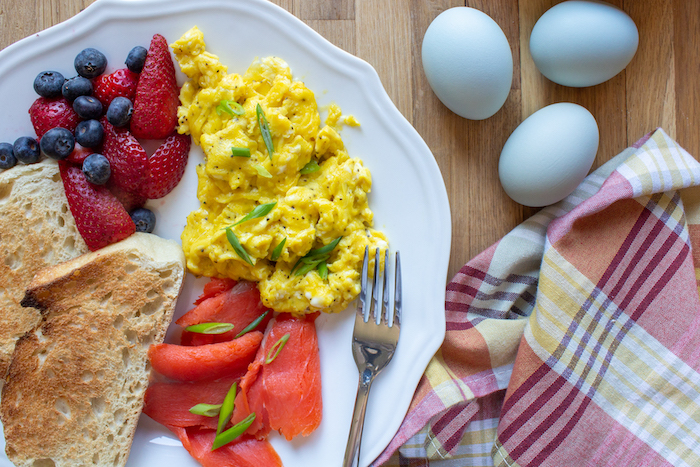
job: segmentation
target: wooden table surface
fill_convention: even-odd
[[[537,71],[528,49],[529,35],[537,19],[558,0],[467,0],[466,5],[482,10],[499,24],[509,41],[514,59],[514,75],[511,91],[503,109],[485,121],[469,121],[454,114],[441,104],[428,85],[421,63],[421,45],[424,33],[432,20],[447,8],[465,5],[465,1],[439,0],[273,0],[305,22],[336,45],[374,65],[394,103],[421,135],[432,151],[442,172],[451,205],[453,236],[448,279],[467,261],[535,212],[510,200],[500,186],[497,169],[500,152],[507,138],[523,119],[547,104],[565,101],[581,104],[595,116],[600,130],[600,144],[594,167],[598,166],[656,127],[661,127],[695,157],[700,153],[700,0],[614,0],[610,2],[624,9],[636,23],[640,36],[638,51],[626,70],[601,85],[579,89],[563,87],[550,82]],[[0,48],[71,17],[90,4],[93,0],[0,0]]]

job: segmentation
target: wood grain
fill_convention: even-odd
[[[364,59],[375,67],[388,93],[397,107],[414,126],[431,149],[443,175],[451,205],[453,238],[448,280],[467,261],[536,211],[516,204],[506,196],[498,181],[497,163],[504,142],[522,120],[540,108],[553,102],[570,101],[586,106],[596,118],[601,132],[600,147],[594,164],[598,166],[656,127],[662,127],[696,158],[700,153],[700,2],[693,0],[609,0],[628,13],[637,25],[640,35],[639,50],[626,70],[605,83],[589,88],[577,89],[560,86],[549,81],[538,72],[529,53],[529,35],[538,18],[558,1],[550,0],[274,0],[336,45]],[[515,68],[510,95],[503,108],[491,118],[480,122],[466,120],[450,112],[433,94],[423,72],[421,60],[422,38],[431,21],[445,9],[465,5],[480,9],[491,16],[503,30],[511,46]],[[93,1],[89,0],[0,0],[0,48],[75,15]]]

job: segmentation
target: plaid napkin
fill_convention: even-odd
[[[697,279],[700,275],[700,164],[659,129],[590,174],[570,197],[537,213],[463,267],[447,287],[446,304],[447,331],[444,343],[427,368],[401,428],[374,466],[579,466],[700,465],[700,304]]]

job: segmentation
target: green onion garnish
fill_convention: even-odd
[[[224,112],[228,113],[233,117],[237,115],[243,115],[245,112],[244,108],[238,103],[233,100],[221,100],[216,109],[217,114],[220,115]]]
[[[234,232],[232,231],[231,227],[226,227],[226,235],[229,242],[233,248],[236,253],[246,262],[252,266],[253,264],[252,260],[243,247],[240,243]]]
[[[287,238],[285,237],[274,249],[271,256],[271,260],[276,262],[279,258],[281,254]]]
[[[255,419],[255,413],[251,413],[250,415],[240,422],[232,427],[223,432],[216,435],[211,450],[213,451],[231,442],[240,436],[245,432]]]
[[[267,148],[270,159],[272,159],[272,157],[274,150],[271,134],[267,120],[263,110],[259,103],[256,106],[256,114],[262,137],[264,141]]]
[[[270,310],[268,310],[263,313],[240,332],[234,337],[238,338],[251,331],[257,327],[268,314]]]
[[[327,263],[324,261],[317,266],[317,270],[321,279],[326,280],[328,276],[328,267]]]
[[[275,206],[277,202],[275,202],[259,205],[244,217],[232,225],[234,226],[250,220],[263,217],[267,215]]]
[[[281,351],[283,347],[284,347],[290,336],[287,332],[283,337],[278,340],[270,349],[264,363],[268,364],[274,361]]]
[[[219,415],[222,404],[218,404],[214,405],[210,404],[201,403],[196,405],[189,409],[191,413],[208,417],[214,417]]]
[[[222,334],[231,330],[234,328],[234,324],[227,323],[209,322],[207,323],[202,323],[186,327],[185,330],[191,332],[205,334]]]
[[[246,147],[231,147],[231,151],[233,156],[238,157],[251,157],[250,149]]]
[[[218,424],[216,434],[220,434],[223,429],[229,421],[233,413],[234,407],[234,403],[236,395],[237,389],[237,383],[234,382],[225,397],[220,409],[219,416]]]
[[[297,261],[291,271],[293,273],[299,276],[303,275],[312,270],[318,267],[321,262],[325,262],[329,257],[330,252],[336,247],[342,238],[343,237],[338,237],[332,242],[325,246],[310,251],[303,257]]]
[[[319,165],[315,160],[312,160],[306,164],[300,171],[300,173],[304,175],[312,173],[320,170],[320,166]]]
[[[256,170],[258,174],[259,175],[266,178],[272,178],[272,176],[262,165],[256,164],[252,164],[252,165]]]

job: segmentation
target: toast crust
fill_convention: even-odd
[[[79,233],[69,209],[56,161],[46,160],[39,163],[19,166],[0,172],[0,310],[0,377],[6,374],[16,342],[24,333],[34,328],[40,322],[40,314],[34,309],[21,307],[20,303],[27,285],[38,270],[73,258],[87,252],[88,248]]]
[[[137,233],[122,242],[40,271],[30,283],[23,302],[41,308],[42,324],[18,340],[2,394],[0,412],[5,432],[7,455],[18,466],[50,465],[61,466],[120,466],[126,463],[150,374],[147,352],[149,345],[163,341],[184,279],[184,256],[177,243],[142,233]]]

